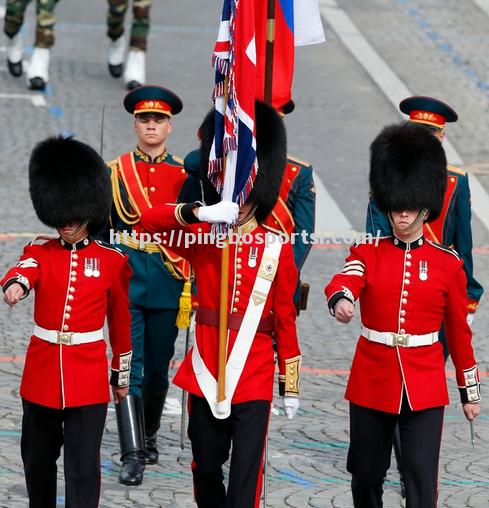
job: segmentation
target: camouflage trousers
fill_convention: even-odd
[[[54,30],[55,20],[54,10],[59,0],[36,0],[36,11],[37,21],[36,25],[35,46],[42,48],[50,48],[54,43]],[[23,25],[25,11],[31,0],[7,0],[4,27],[4,31],[7,36],[11,38],[17,34]]]
[[[132,0],[133,19],[129,47],[146,51],[147,45],[147,36],[149,32],[150,22],[150,8],[153,0]],[[124,31],[124,20],[130,0],[108,0],[109,6],[107,22],[108,29],[107,34],[110,39],[114,41],[121,37]]]

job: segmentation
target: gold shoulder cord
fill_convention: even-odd
[[[125,206],[121,195],[119,179],[118,178],[117,164],[110,166],[111,170],[111,180],[113,193],[114,203],[117,213],[122,221],[127,224],[130,225],[136,224],[140,218],[137,213],[131,213]]]

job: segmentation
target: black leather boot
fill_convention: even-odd
[[[126,485],[133,486],[142,484],[145,466],[145,451],[144,418],[141,398],[130,394],[121,400],[122,401],[115,405],[121,453],[121,458],[122,464],[119,477],[119,483]]]
[[[145,439],[146,451],[146,464],[156,464],[158,461],[159,453],[157,447],[157,433],[160,427],[160,421],[166,398],[168,389],[161,392],[154,392],[143,386],[142,390],[144,411],[145,429],[146,441]]]

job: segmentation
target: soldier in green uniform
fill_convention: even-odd
[[[190,192],[192,181],[183,167],[181,159],[168,153],[165,142],[172,131],[172,116],[178,114],[183,106],[181,100],[172,92],[159,86],[144,86],[129,92],[124,100],[124,108],[134,116],[134,127],[137,137],[137,148],[108,163],[111,173],[114,204],[111,216],[110,240],[128,254],[133,274],[129,290],[131,318],[131,337],[133,352],[129,396],[116,408],[121,451],[122,466],[119,479],[122,484],[137,485],[142,482],[145,464],[154,464],[159,460],[156,438],[169,384],[168,372],[179,327],[185,327],[185,314],[179,312],[179,307],[190,306],[190,268],[187,262],[166,248],[164,243],[143,243],[139,221],[141,213],[157,204],[177,202],[180,197],[192,201],[196,196]]]
[[[109,72],[114,77],[120,77],[124,71],[124,80],[128,89],[131,90],[144,84],[146,79],[145,64],[145,59],[150,22],[150,11],[152,0],[132,0],[133,18],[128,52],[124,70],[124,64],[126,45],[123,35],[124,29],[124,19],[129,6],[129,0],[108,0],[109,6],[107,21],[107,35],[111,41],[108,60]]]
[[[36,0],[36,12],[37,20],[34,50],[32,55],[27,77],[31,89],[43,91],[49,78],[50,49],[54,43],[55,7],[59,0]],[[7,61],[9,72],[16,77],[21,76],[23,71],[22,61],[23,55],[23,43],[20,31],[23,24],[25,11],[31,0],[7,0],[4,24],[4,31],[8,38],[7,51]]]

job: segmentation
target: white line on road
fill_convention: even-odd
[[[34,106],[47,106],[46,100],[44,96],[40,94],[28,94],[6,93],[0,93],[0,99],[17,99],[30,100]]]
[[[319,0],[321,13],[336,33],[343,44],[366,71],[371,78],[394,106],[398,110],[399,102],[406,97],[414,95],[381,57],[360,32],[357,27],[345,12],[339,8],[335,0]],[[472,210],[489,231],[489,195],[476,176],[471,174],[470,178],[471,186]],[[445,138],[444,145],[448,160],[455,165],[461,165],[463,160],[449,140]],[[489,0],[473,0],[481,6],[486,5],[489,13]]]
[[[474,3],[482,10],[488,15],[489,15],[489,0],[473,0]]]
[[[324,184],[318,175],[314,172],[314,178],[316,190],[316,211],[315,228],[316,232],[321,232],[321,234],[330,233],[334,236],[334,234],[349,232],[353,231],[353,227],[345,216],[329,193]]]

